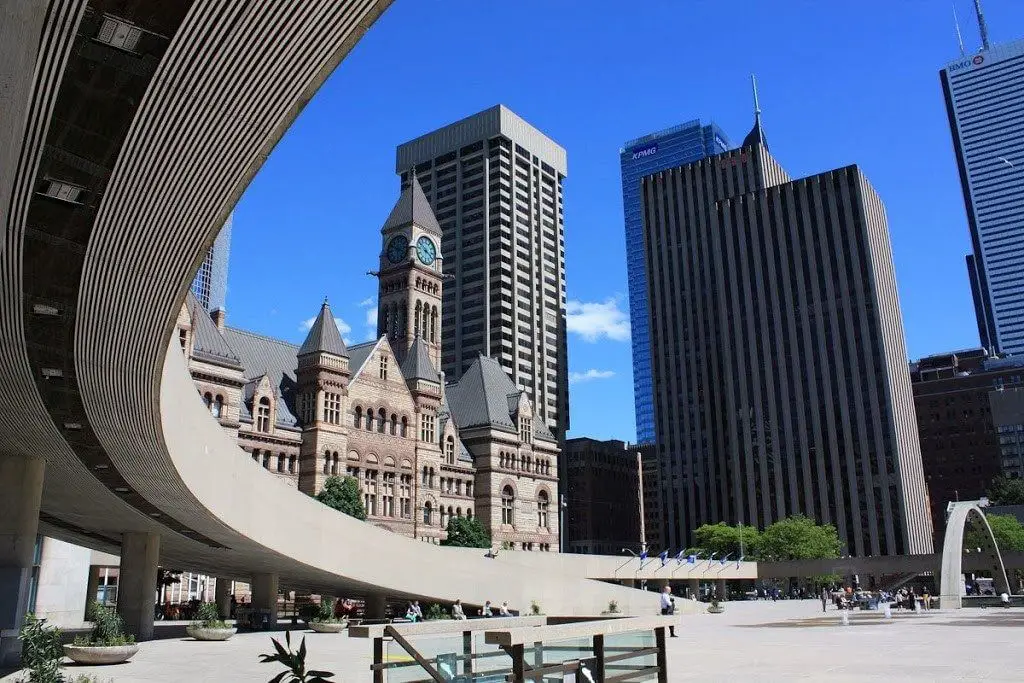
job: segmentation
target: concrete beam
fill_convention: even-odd
[[[30,582],[34,558],[45,463],[41,458],[28,458],[0,454],[0,667],[18,662],[20,658],[21,644],[18,640],[18,633],[26,613],[31,607],[28,603]]]

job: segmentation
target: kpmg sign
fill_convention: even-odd
[[[651,156],[657,153],[658,149],[657,143],[653,143],[653,144],[638,148],[635,148],[632,152],[631,160],[636,160]]]

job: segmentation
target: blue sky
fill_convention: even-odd
[[[959,55],[950,3],[939,0],[794,0],[565,1],[396,0],[326,83],[271,155],[242,198],[235,212],[227,305],[229,324],[298,342],[326,295],[351,342],[372,338],[376,281],[365,273],[376,266],[380,228],[398,195],[394,149],[402,142],[500,102],[508,106],[567,149],[569,171],[565,182],[567,286],[570,306],[571,435],[631,440],[635,437],[621,192],[617,152],[625,140],[694,118],[715,121],[738,143],[753,123],[749,73],[757,73],[765,129],[774,155],[794,178],[853,163],[860,164],[887,207],[910,357],[978,345],[964,258],[969,249],[968,232],[937,70]],[[1024,1],[984,0],[992,43],[1024,37]],[[971,0],[955,0],[968,52],[980,45]]]

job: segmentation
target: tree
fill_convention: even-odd
[[[1024,504],[1024,480],[1007,478],[999,476],[994,479],[987,495],[993,505],[1020,505]]]
[[[447,525],[447,538],[441,541],[441,545],[450,546],[478,548],[491,548],[491,537],[478,518],[456,517],[451,518]]]
[[[758,550],[758,559],[762,561],[782,561],[800,559],[821,559],[838,557],[841,546],[835,525],[818,525],[813,520],[802,515],[796,515],[774,523],[766,528],[760,536]]]
[[[1000,553],[1012,551],[1024,551],[1024,526],[1012,515],[1001,515],[994,514],[986,516]],[[987,534],[981,522],[969,524],[964,536],[964,546],[969,549],[984,547]]]
[[[755,556],[760,538],[760,533],[756,527],[744,525],[730,526],[722,522],[715,524],[705,524],[694,531],[694,538],[696,549],[702,554],[715,553],[717,558],[723,558],[729,556],[733,559],[737,559],[742,556],[751,557]]]
[[[353,477],[347,476],[343,478],[336,476],[331,476],[326,479],[323,489],[317,494],[316,499],[328,506],[343,513],[361,520],[366,520],[366,512],[357,480]]]

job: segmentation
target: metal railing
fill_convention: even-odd
[[[676,621],[674,617],[619,618],[568,622],[544,617],[520,617],[426,622],[415,624],[385,624],[350,626],[349,636],[373,640],[373,662],[371,666],[374,683],[407,683],[412,681],[470,683],[514,682],[564,680],[567,674],[574,674],[577,680],[598,683],[668,680],[665,650],[665,629]]]

